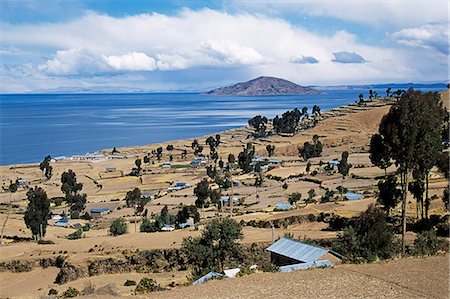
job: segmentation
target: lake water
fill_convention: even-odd
[[[209,134],[245,125],[248,119],[258,114],[271,118],[288,110],[319,105],[323,111],[355,102],[361,92],[368,97],[368,90],[324,90],[325,94],[313,95],[279,96],[254,96],[248,97],[204,95],[197,93],[108,94],[78,94],[0,95],[1,118],[0,123],[0,165],[41,161],[46,154],[53,156],[82,154],[106,148],[142,145]],[[379,90],[378,95],[385,95],[385,90]]]

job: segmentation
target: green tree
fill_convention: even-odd
[[[112,223],[109,230],[111,234],[111,235],[115,236],[125,234],[127,233],[127,225],[124,219],[122,218],[116,218]]]
[[[252,164],[255,153],[255,148],[251,143],[247,143],[247,145],[241,153],[239,153],[238,157],[238,161],[239,167],[245,172],[243,173],[248,173],[252,171],[253,170],[253,166]]]
[[[193,193],[197,198],[195,202],[195,205],[200,208],[204,209],[204,207],[207,202],[207,201],[211,194],[211,189],[209,185],[208,179],[204,179],[198,183],[194,189]]]
[[[26,225],[31,231],[34,239],[40,239],[45,236],[46,232],[47,222],[49,218],[50,206],[50,202],[44,189],[38,187],[32,188],[27,192],[28,206],[25,212],[24,219]]]
[[[83,187],[83,183],[77,183],[77,180],[75,172],[72,172],[74,171],[70,169],[66,172],[63,172],[62,176],[61,174],[61,181],[62,185],[61,188],[62,192],[66,195],[66,197],[69,195],[74,195],[81,191]]]
[[[397,178],[393,175],[391,175],[386,177],[378,182],[378,189],[379,193],[377,198],[377,202],[382,205],[387,214],[400,203],[402,195],[401,189],[398,188]]]
[[[157,159],[159,161],[161,160],[162,156],[163,149],[162,147],[158,147],[156,151]]]
[[[441,131],[446,115],[444,110],[438,93],[424,93],[410,89],[406,92],[400,92],[402,95],[400,100],[396,104],[392,106],[388,114],[384,116],[380,124],[379,132],[386,147],[389,148],[390,159],[394,161],[400,172],[402,189],[402,252],[405,253],[406,249],[405,245],[406,223],[406,207],[409,182],[413,171],[418,169],[425,173],[433,157],[438,155],[441,143],[439,138]],[[428,149],[429,153],[425,153]]]
[[[188,258],[189,263],[193,268],[193,276],[195,277],[200,276],[211,270],[222,272],[227,260],[240,257],[242,254],[241,246],[236,242],[243,238],[242,228],[233,218],[225,218],[213,219],[206,227],[201,236],[195,238],[191,237],[185,238],[182,245],[182,250]]]
[[[258,137],[264,136],[266,131],[266,124],[268,123],[268,119],[267,118],[260,115],[258,115],[252,118],[253,119],[248,120],[248,124],[255,129],[255,136]]]
[[[132,190],[127,192],[125,199],[126,204],[128,208],[133,208],[135,213],[135,216],[140,215],[144,210],[145,204],[147,203],[146,199],[142,197],[142,194],[139,188],[135,188]],[[135,233],[136,231],[136,224],[137,220],[135,218]]]
[[[273,156],[275,152],[275,147],[276,149],[275,145],[270,145],[270,144],[266,146],[266,149],[268,153],[268,156],[271,157]]]
[[[341,156],[341,158],[340,162],[338,166],[339,173],[340,173],[344,176],[342,177],[348,176],[350,168],[352,167],[352,165],[348,163],[348,159],[349,153],[346,151],[344,151]]]
[[[380,209],[371,204],[366,211],[361,214],[356,220],[354,226],[347,227],[338,237],[333,245],[333,249],[353,260],[360,258],[370,261],[376,260],[377,258],[384,259],[390,258],[397,253],[397,243],[392,230],[387,221],[387,217],[383,210]]]
[[[39,166],[40,170],[44,172],[45,177],[48,179],[50,179],[52,176],[53,167],[50,165],[51,157],[50,155],[49,155],[44,158],[44,159],[40,164]]]
[[[302,196],[302,194],[298,192],[295,192],[291,194],[288,197],[288,202],[292,205],[293,205],[300,201]]]
[[[317,195],[314,189],[310,189],[308,192],[308,198],[306,202],[307,203],[311,203],[315,202],[314,197]]]
[[[385,172],[385,176],[387,176],[387,168],[391,166],[392,164],[391,160],[390,159],[391,156],[389,152],[389,149],[386,142],[384,142],[383,138],[380,134],[376,134],[372,136],[370,144],[370,159],[373,164],[378,167],[384,170]]]

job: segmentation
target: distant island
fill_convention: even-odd
[[[289,95],[312,94],[320,94],[321,91],[311,88],[302,86],[283,79],[272,77],[262,76],[246,82],[242,82],[229,86],[215,89],[205,92],[205,94],[218,95],[223,95],[248,96],[271,95]]]

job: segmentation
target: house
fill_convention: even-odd
[[[334,267],[333,262],[337,263],[345,257],[331,250],[286,238],[280,238],[280,239],[267,248],[266,250],[270,252],[272,263],[280,267],[279,272],[290,272],[296,270],[308,269],[318,267]]]
[[[284,211],[292,209],[292,205],[288,203],[276,203],[274,210],[279,211]]]
[[[18,187],[25,188],[27,188],[29,186],[30,180],[23,179],[19,179],[15,182],[18,184]]]
[[[197,280],[193,282],[193,285],[203,284],[209,280],[214,279],[220,279],[224,278],[224,275],[220,273],[212,271],[201,277]]]
[[[231,278],[235,278],[238,273],[240,272],[240,268],[233,268],[235,269],[231,269],[225,270],[223,271],[226,277]]]
[[[334,159],[328,162],[328,169],[334,171],[338,171],[338,169],[340,162],[338,159]]]
[[[201,166],[205,166],[207,164],[207,160],[205,158],[201,157],[195,157],[191,162],[191,166],[192,168],[196,168]]]
[[[230,201],[230,197],[228,196],[222,196],[221,199],[222,203],[224,204],[229,202]],[[240,197],[236,196],[232,196],[233,204],[239,204],[240,200]]]
[[[108,208],[100,208],[98,209],[91,209],[90,212],[91,217],[96,218],[102,217],[103,216],[111,210]]]
[[[271,164],[280,165],[284,162],[283,161],[282,159],[276,159],[272,158],[267,161]]]
[[[348,200],[360,200],[364,198],[365,197],[361,194],[356,193],[352,192],[348,192],[345,194],[345,198]]]
[[[143,192],[141,195],[141,198],[144,199],[151,200],[155,199],[155,196],[147,192]]]
[[[189,183],[182,182],[178,182],[173,186],[169,187],[168,190],[176,191],[181,190],[187,188],[191,186]]]
[[[161,231],[174,231],[175,229],[176,228],[172,225],[169,225],[165,224],[161,229]]]
[[[114,166],[107,166],[106,168],[106,172],[114,172],[118,169]]]
[[[65,156],[56,156],[58,157],[54,157],[50,160],[53,162],[62,162],[67,160],[69,159]]]
[[[163,162],[161,165],[162,168],[171,168],[171,162]]]
[[[68,225],[68,218],[64,217],[66,218],[63,218],[59,220],[55,223],[54,222],[54,226],[61,227],[67,227]]]
[[[60,215],[58,214],[57,214],[52,216],[52,220],[60,220],[64,218]]]

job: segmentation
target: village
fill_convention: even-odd
[[[314,124],[292,136],[276,135],[253,139],[254,129],[250,126],[221,132],[219,136],[205,136],[140,147],[106,149],[97,153],[67,157],[52,157],[48,164],[52,166],[53,175],[47,179],[37,164],[1,166],[3,191],[12,182],[18,182],[17,192],[1,192],[0,197],[2,213],[0,219],[2,223],[7,220],[1,250],[2,278],[6,283],[0,289],[3,294],[14,297],[17,287],[14,277],[21,275],[35,275],[43,279],[22,288],[21,293],[46,295],[51,288],[61,293],[69,287],[81,289],[91,276],[97,280],[106,275],[117,275],[110,279],[117,285],[117,294],[133,295],[134,285],[125,286],[125,276],[138,280],[150,273],[152,278],[164,289],[189,284],[201,284],[212,278],[237,277],[241,271],[258,272],[273,264],[280,273],[315,268],[331,268],[348,261],[342,253],[326,248],[344,227],[338,223],[357,216],[377,201],[379,180],[387,173],[395,173],[394,164],[384,170],[372,164],[369,151],[370,138],[378,129],[379,123],[395,101],[382,98],[360,105],[354,104],[324,112],[314,118]],[[257,246],[267,261],[258,263],[258,258],[247,258],[247,264],[225,270],[221,273],[211,271],[194,280],[187,279],[189,271],[178,264],[168,267],[157,263],[139,271],[132,265],[93,269],[103,260],[112,259],[119,261],[139,254],[143,251],[166,251],[179,250],[185,238],[200,236],[212,219],[230,217],[242,226],[243,239],[239,242],[248,247]],[[30,233],[23,220],[27,204],[26,195],[28,190],[37,186],[44,188],[51,202],[50,209],[51,215],[42,244],[33,242]],[[76,182],[83,184],[80,194],[86,194],[86,203],[80,214],[73,218],[62,191],[61,175],[71,169],[76,175]],[[429,214],[439,218],[448,215],[441,199],[442,193],[448,182],[438,170],[432,170],[429,182]],[[64,268],[35,266],[45,259],[53,259],[63,255],[65,262],[72,269],[62,283],[55,282]],[[217,199],[199,205],[197,188],[202,181],[210,178],[209,191],[217,193]],[[324,150],[318,155],[305,160],[298,149],[307,142],[315,145],[319,140]],[[249,164],[250,172],[241,171],[237,160],[241,152],[249,148],[249,143],[255,148]],[[126,233],[111,234],[112,222],[120,218],[126,224]],[[407,205],[407,215],[412,218],[418,217],[416,203],[411,198]],[[127,199],[135,189],[143,208],[128,204]],[[344,160],[351,167],[347,175],[342,175],[339,164]],[[408,244],[413,244],[416,234],[408,231],[406,238]],[[219,141],[213,150],[208,147],[209,137]],[[400,207],[393,208],[393,214],[400,214]],[[160,224],[161,216],[171,220]],[[9,270],[15,272],[15,276],[7,276]],[[189,214],[181,217],[183,209]],[[13,268],[23,266],[26,270]]]

